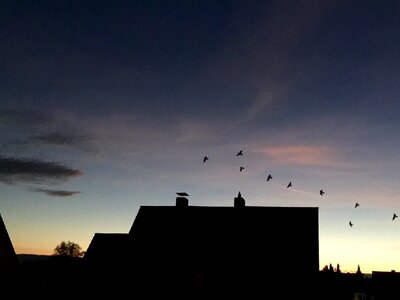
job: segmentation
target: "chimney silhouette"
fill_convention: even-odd
[[[176,207],[187,207],[188,205],[188,198],[187,200],[186,196],[190,196],[186,193],[184,192],[178,192],[180,193],[175,193],[179,196],[177,197],[176,198]]]
[[[234,198],[234,207],[245,207],[245,199],[241,197],[241,194],[239,190],[238,196]]]

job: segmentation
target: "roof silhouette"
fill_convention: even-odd
[[[19,265],[18,259],[13,246],[5,225],[0,214],[0,286],[4,286],[7,287],[15,284],[16,275],[17,269]]]
[[[239,191],[233,206],[192,206],[188,205],[160,206],[141,206],[127,235],[96,234],[89,246],[84,258],[96,265],[108,265],[103,260],[108,261],[109,266],[114,259],[112,254],[121,252],[117,249],[125,248],[117,260],[120,267],[127,270],[132,278],[145,287],[150,280],[151,285],[174,284],[181,286],[197,280],[198,276],[209,282],[218,282],[235,286],[237,281],[248,284],[253,284],[272,275],[277,276],[295,265],[305,277],[319,271],[318,207],[292,207],[246,206],[243,198]],[[99,250],[103,247],[109,249],[107,243],[113,244],[113,251]],[[169,270],[167,277],[163,276],[163,270]],[[219,274],[218,281],[215,281],[215,274]],[[121,275],[126,272],[120,270]]]

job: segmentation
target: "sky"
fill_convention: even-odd
[[[0,9],[0,213],[17,253],[50,254],[61,241],[73,241],[86,250],[95,233],[128,233],[141,205],[175,205],[176,192],[188,192],[189,205],[206,206],[233,206],[233,200],[240,191],[248,206],[319,207],[319,267],[339,264],[342,271],[355,272],[359,264],[363,272],[400,270],[400,218],[392,219],[394,214],[400,215],[400,100],[400,3],[396,1],[208,1],[154,1],[16,1],[1,1]],[[267,182],[268,173],[274,177]],[[242,149],[243,156],[235,156]],[[203,156],[210,158],[203,164]]]

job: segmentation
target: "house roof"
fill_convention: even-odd
[[[145,255],[149,257],[157,257],[160,261],[177,260],[191,261],[194,257],[199,264],[229,264],[233,261],[265,267],[267,263],[275,269],[287,267],[294,263],[302,265],[310,270],[319,271],[318,220],[318,207],[274,207],[252,206],[230,207],[194,206],[141,206],[129,232],[132,239],[132,246],[139,255]],[[270,261],[278,257],[279,263]]]
[[[14,272],[18,266],[18,259],[7,231],[5,224],[0,214],[0,276],[3,276],[10,272]]]
[[[121,263],[123,262],[123,258],[127,256],[127,246],[129,237],[127,233],[95,233],[89,246],[84,256],[85,261],[90,264],[97,264],[99,261],[103,264],[110,264]]]
[[[173,270],[184,273],[193,270],[204,270],[207,274],[221,271],[226,274],[232,272],[261,274],[267,272],[279,272],[295,266],[305,274],[319,271],[319,240],[318,207],[245,206],[245,201],[239,194],[234,200],[234,206],[189,206],[187,198],[177,197],[176,206],[141,206],[133,222],[128,234],[104,234],[96,233],[85,255],[88,260],[109,263],[116,262],[106,256],[118,254],[118,259],[121,263],[124,258],[133,269],[139,272],[159,270]]]

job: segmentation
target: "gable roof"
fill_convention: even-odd
[[[3,280],[12,281],[17,271],[19,264],[18,259],[7,231],[5,224],[0,214],[0,278],[1,280],[0,285],[5,282]],[[11,283],[12,282],[7,282],[6,285]]]
[[[101,263],[104,267],[104,264],[109,265],[123,263],[123,259],[128,255],[128,242],[129,236],[125,233],[95,233],[90,243],[84,256],[84,260],[89,264],[93,264]]]

